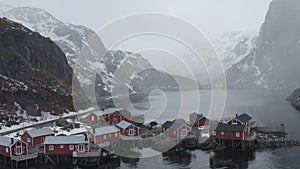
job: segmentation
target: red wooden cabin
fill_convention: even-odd
[[[234,118],[227,122],[227,124],[238,125],[245,125],[249,126],[250,124],[250,120],[253,118],[248,115],[249,114],[244,113],[240,115],[236,114],[236,116]]]
[[[25,142],[30,146],[35,146],[44,142],[46,136],[53,136],[56,134],[49,128],[42,128],[40,129],[34,129],[29,131],[25,131],[23,135],[21,136],[21,140]]]
[[[87,135],[83,136],[47,136],[44,142],[44,153],[48,155],[55,154],[62,154],[69,155],[73,153],[74,152],[80,153],[84,153],[89,151],[89,141]]]
[[[198,127],[205,126],[209,124],[209,119],[208,119],[201,114],[195,113],[195,112],[191,114],[190,117],[190,121],[192,125]]]
[[[91,123],[97,123],[106,122],[111,125],[115,125],[121,122],[122,120],[129,121],[131,120],[131,113],[126,110],[122,110],[114,108],[109,108],[111,109],[107,109],[90,113],[87,117],[88,122]]]
[[[97,144],[100,144],[117,140],[119,140],[120,136],[120,131],[117,127],[113,126],[107,126],[103,127],[93,128],[88,131],[90,140],[90,142]]]
[[[191,127],[190,127],[184,122],[182,122],[178,120],[173,120],[175,121],[166,121],[162,126],[162,132],[166,135],[172,137],[179,138],[183,138],[189,135],[190,135],[191,131]]]
[[[135,125],[126,121],[122,121],[116,125],[120,130],[120,132],[122,135],[129,136],[138,136],[139,134],[139,127],[138,127]]]
[[[212,139],[216,139],[233,140],[245,140],[248,138],[249,134],[248,134],[246,125],[235,125],[220,123],[219,122],[215,129],[211,129],[210,132],[210,136]]]
[[[21,140],[13,138],[2,136],[0,136],[0,155],[8,157],[24,155],[28,154],[28,144],[24,142]]]

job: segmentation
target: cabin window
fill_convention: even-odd
[[[174,134],[176,134],[176,130],[174,130]]]
[[[78,147],[78,151],[80,152],[84,152],[85,150],[85,145],[83,144],[79,144]]]
[[[74,150],[74,145],[69,145],[69,150]]]
[[[216,136],[216,131],[213,131],[212,134],[214,136]]]
[[[63,149],[64,147],[64,145],[60,145],[60,148]]]
[[[9,153],[9,148],[6,148],[6,153]]]
[[[184,138],[187,134],[187,129],[183,128],[185,129],[182,129],[181,133]]]
[[[240,132],[236,132],[236,137],[240,137]]]
[[[237,121],[236,120],[232,120],[232,124],[235,125],[237,124]]]
[[[222,130],[221,135],[224,135],[224,132]]]
[[[113,118],[112,122],[113,124],[117,124],[118,122],[118,118]]]
[[[29,144],[31,142],[31,138],[28,138],[26,139]]]
[[[109,137],[111,137],[111,134],[109,134]]]
[[[134,128],[135,127],[131,126],[129,128],[129,135],[134,135]]]
[[[107,139],[107,135],[103,135],[103,139]]]
[[[119,136],[118,135],[118,133],[115,133],[115,137]]]
[[[91,119],[93,122],[95,119],[95,118],[92,114]]]
[[[22,154],[22,145],[19,141],[16,145],[16,154],[18,155]]]
[[[53,145],[49,145],[49,150],[52,151],[54,150],[54,146]]]

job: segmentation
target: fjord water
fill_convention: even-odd
[[[155,168],[164,168],[168,169],[175,168],[213,168],[210,164],[210,159],[231,160],[234,162],[234,166],[226,166],[230,168],[266,168],[279,169],[298,168],[300,165],[300,148],[296,147],[292,148],[286,148],[270,150],[264,150],[248,152],[225,152],[216,154],[199,150],[191,151],[185,151],[169,155],[161,155],[153,157],[131,160],[121,160],[119,168],[125,169],[136,168],[146,169]],[[286,126],[287,138],[291,139],[300,140],[300,113],[291,107],[289,102],[284,99],[288,96],[287,92],[282,92],[266,90],[237,90],[233,91],[228,90],[227,94],[226,105],[223,117],[228,118],[233,116],[237,113],[247,113],[252,116],[254,120],[258,121],[262,125],[273,126],[283,124]],[[162,114],[160,120],[162,121],[173,115],[167,115],[178,108],[180,97],[180,92],[166,92],[164,98],[158,95],[151,99],[150,102],[153,106],[158,102],[162,102],[162,99],[167,98],[168,103],[164,114]],[[200,108],[199,112],[205,114],[210,103],[209,99],[204,98],[210,98],[210,91],[200,91],[201,98]],[[139,108],[143,107],[148,108],[150,104],[146,102],[136,103]],[[186,116],[187,119],[189,113],[194,112],[191,109]],[[183,91],[188,93],[197,92],[195,91]]]
[[[265,150],[240,152],[238,151],[233,152],[231,151],[227,152],[211,153],[208,151],[195,150],[191,151],[187,150],[180,152],[158,155],[153,157],[136,159],[127,158],[105,159],[100,167],[89,167],[89,169],[137,169],[174,169],[178,168],[189,169],[224,168],[257,169],[257,168],[272,169],[292,169],[299,168],[300,164],[300,147],[294,147],[292,148],[273,149]],[[270,126],[285,124],[288,133],[287,137],[290,139],[300,140],[300,113],[290,106],[290,103],[285,100],[288,94],[287,92],[282,92],[266,90],[228,90],[227,95],[226,104],[223,116],[225,118],[229,118],[233,116],[237,113],[247,113],[252,116],[253,120],[260,122],[260,124]],[[154,106],[167,100],[167,103],[163,113],[159,115],[155,113],[148,116],[149,117],[153,116],[157,117],[159,122],[163,122],[164,120],[174,118],[174,114],[177,115],[176,111],[180,105],[181,96],[180,92],[174,91],[169,91],[162,95],[156,94],[147,101],[135,103],[135,106],[141,109],[147,109],[151,104],[154,111],[160,112],[159,107]],[[210,102],[210,90],[194,91],[183,91],[187,96],[199,92],[201,98],[199,112],[205,114],[208,110]],[[230,165],[220,166],[216,167],[209,164],[211,159],[213,160],[230,161]],[[187,119],[188,115],[197,110],[189,109],[190,105],[184,105],[186,113],[181,117]],[[186,103],[193,104],[193,98]],[[69,169],[70,165],[68,167],[58,167],[60,168]],[[49,166],[45,168],[56,168]]]

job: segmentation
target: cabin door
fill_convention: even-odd
[[[16,154],[18,155],[22,154],[22,145],[19,141],[16,145]]]
[[[182,128],[181,133],[181,138],[188,136],[187,135],[187,129],[186,128]]]

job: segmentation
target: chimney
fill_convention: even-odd
[[[103,108],[100,110],[104,111],[106,109]]]
[[[11,138],[11,146],[14,142],[14,138]]]
[[[236,114],[236,117],[238,117],[238,114]]]

